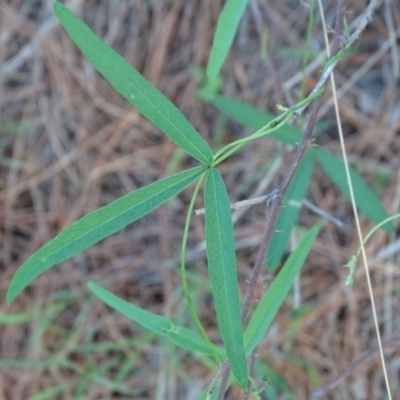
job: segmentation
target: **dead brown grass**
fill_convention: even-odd
[[[0,96],[1,162],[0,168],[1,258],[1,300],[17,267],[33,252],[78,218],[126,193],[191,164],[175,146],[125,102],[90,66],[60,27],[52,11],[52,1],[0,0]],[[2,299],[0,314],[23,313],[33,310],[35,314],[27,323],[0,325],[0,360],[30,360],[37,368],[0,365],[0,399],[23,400],[59,384],[69,384],[63,395],[49,398],[71,399],[83,384],[81,399],[141,398],[190,399],[214,376],[201,363],[164,342],[160,342],[123,317],[114,314],[87,292],[85,284],[90,279],[106,285],[108,289],[137,305],[184,323],[191,323],[183,304],[176,263],[190,191],[172,202],[78,256],[43,274],[9,306]],[[317,168],[307,199],[347,224],[344,230],[328,222],[313,249],[299,281],[301,309],[295,315],[289,298],[259,349],[259,358],[266,360],[286,381],[298,400],[310,398],[312,389],[335,379],[350,366],[350,373],[324,399],[378,399],[384,396],[382,375],[378,357],[374,352],[376,341],[362,268],[357,269],[354,288],[344,286],[347,270],[342,267],[358,247],[349,205]],[[216,20],[223,1],[204,0],[138,1],[71,1],[73,10],[164,93],[182,110],[209,142],[213,143],[219,119],[218,111],[196,99],[196,83],[189,71],[191,66],[205,67]],[[400,8],[397,2],[385,2],[358,44],[358,53],[339,65],[336,75],[339,89],[355,78],[339,101],[352,162],[379,195],[390,214],[400,211],[400,98],[396,54],[390,46],[377,57],[393,31],[384,9],[389,6],[395,29],[400,25]],[[303,50],[308,8],[296,1],[259,2],[269,24],[268,63],[260,60],[260,40],[250,8],[245,16],[232,52],[224,68],[224,93],[273,112],[275,103],[286,104],[299,96],[299,83],[284,90],[284,83],[301,70],[301,59],[284,49]],[[400,398],[399,340],[400,312],[399,241],[379,231],[367,245],[383,337],[388,340],[386,356],[394,398]],[[262,140],[220,166],[233,201],[251,197],[260,182],[250,180],[269,161],[282,156],[283,169],[292,154],[272,141]],[[238,221],[235,232],[242,248],[238,252],[239,273],[243,290],[253,262],[256,245],[263,229],[264,211],[255,207]],[[195,247],[204,240],[202,218],[194,218],[190,240],[201,316],[214,339],[217,334],[210,296],[199,289],[207,283],[204,254]],[[93,368],[104,369],[104,379],[114,380],[120,368],[130,360],[132,365],[117,392],[95,381],[90,374]],[[340,154],[329,99],[320,117],[333,123],[317,141]],[[129,341],[115,349],[103,348],[91,353],[82,349],[92,343]],[[230,121],[223,131],[226,143],[244,132],[242,128]],[[347,2],[348,20],[352,20],[366,7],[363,1]],[[310,211],[302,210],[301,225],[311,226],[318,218]],[[322,47],[322,34],[315,28],[312,43],[314,52]],[[306,89],[311,90],[319,75],[318,68],[306,78]],[[334,2],[325,2],[328,23],[334,19]],[[271,188],[279,180],[280,170],[272,176]],[[364,233],[374,225],[362,219]],[[228,396],[236,400],[241,396],[233,389]],[[357,360],[368,354],[372,355],[358,365]],[[367,71],[364,66],[375,57],[375,61]],[[51,360],[51,364],[40,367],[40,363]],[[56,357],[70,363],[58,364]],[[123,390],[136,390],[134,396]]]

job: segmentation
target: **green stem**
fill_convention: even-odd
[[[183,236],[181,251],[180,262],[181,276],[184,293],[189,306],[190,311],[193,318],[197,326],[206,342],[211,353],[218,363],[222,362],[221,361],[215,351],[214,347],[209,338],[201,322],[194,306],[192,298],[189,291],[186,272],[186,265],[185,261],[186,257],[186,250],[191,217],[193,213],[195,203],[199,190],[204,179],[208,172],[208,169],[199,179],[192,196],[186,218]]]
[[[214,156],[214,159],[212,163],[214,167],[223,161],[243,147],[246,144],[251,141],[267,135],[278,129],[287,123],[290,119],[296,112],[296,110],[300,108],[309,103],[321,95],[324,91],[325,87],[323,86],[319,91],[310,96],[296,104],[295,106],[288,109],[285,109],[284,113],[274,119],[257,131],[248,137],[243,138],[231,143],[218,151]]]
[[[356,266],[361,253],[362,248],[374,233],[382,226],[388,222],[400,217],[400,213],[387,218],[381,222],[377,225],[371,230],[369,232],[363,240],[363,241],[362,245],[360,245],[357,251],[352,257],[346,266],[351,269],[348,276],[346,280],[346,284],[350,286],[352,285],[354,280],[353,278]]]
[[[214,159],[212,165],[215,166],[217,165],[240,149],[249,142],[251,141],[267,135],[278,129],[287,123],[293,114],[293,110],[289,109],[284,113],[248,137],[240,139],[226,146],[215,154]]]

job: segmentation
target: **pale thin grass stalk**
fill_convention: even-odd
[[[338,103],[334,74],[332,73],[330,77],[335,109],[335,113],[338,129],[342,153],[350,195],[357,231],[361,245],[361,249],[370,299],[377,338],[380,357],[381,358],[382,366],[385,382],[388,398],[390,400],[392,399],[390,389],[390,387],[383,350],[377,315],[369,269],[368,261],[363,241],[363,237],[357,211],[355,200],[353,187],[349,171],[347,156],[344,140]],[[327,35],[327,30],[322,3],[321,0],[318,0],[322,23],[325,43],[328,57],[330,57],[329,41]]]

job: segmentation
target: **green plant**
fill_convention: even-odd
[[[304,200],[316,159],[343,194],[348,195],[343,164],[326,150],[309,148],[308,143],[315,124],[318,106],[312,111],[305,136],[295,128],[286,125],[293,115],[301,113],[305,105],[320,97],[324,90],[323,85],[308,97],[291,108],[278,107],[283,113],[277,117],[267,114],[231,99],[207,91],[207,100],[224,112],[256,130],[251,136],[237,140],[213,154],[207,143],[172,103],[147,81],[131,66],[62,5],[55,2],[55,12],[71,38],[96,68],[130,103],[188,154],[200,162],[199,166],[171,176],[135,191],[86,216],[66,229],[30,257],[15,274],[7,295],[7,301],[11,302],[31,281],[51,267],[81,252],[130,223],[139,219],[197,181],[189,209],[183,240],[181,261],[183,285],[188,302],[202,337],[164,317],[156,315],[126,302],[92,282],[88,282],[89,289],[107,304],[153,332],[192,352],[199,352],[220,362],[227,359],[237,382],[242,388],[247,388],[249,379],[246,358],[255,348],[264,335],[285,298],[319,231],[319,226],[315,226],[305,235],[280,272],[247,323],[248,312],[260,270],[265,264],[266,253],[268,248],[269,268],[274,268],[281,259],[291,231],[298,217],[299,208],[290,204]],[[270,195],[271,211],[252,280],[241,309],[240,305],[236,268],[236,260],[229,200],[224,183],[217,166],[248,143],[267,135],[291,145],[299,144],[296,160],[279,189]],[[189,224],[198,190],[205,179],[204,201],[208,264],[219,327],[225,350],[210,342],[197,316],[186,280],[185,253]],[[207,70],[208,83],[215,82],[231,45],[239,21],[248,1],[228,1],[220,17]],[[371,192],[359,176],[353,171],[357,206],[373,221],[380,222],[388,216],[376,196]],[[326,63],[326,70],[344,54],[339,53]],[[386,230],[393,231],[393,225],[387,225]],[[284,233],[274,233],[274,226]],[[282,203],[289,207],[281,208]]]

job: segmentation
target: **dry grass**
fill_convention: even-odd
[[[132,190],[188,166],[191,160],[176,150],[175,145],[136,112],[87,63],[58,24],[52,12],[52,1],[0,0],[0,126],[1,300],[16,269],[28,256],[78,218]],[[0,327],[0,399],[25,399],[57,385],[67,384],[63,394],[48,397],[96,399],[126,398],[149,399],[191,399],[214,375],[191,356],[148,334],[122,316],[115,315],[89,294],[84,283],[90,279],[142,307],[190,325],[190,320],[184,305],[176,263],[190,191],[186,192],[140,221],[41,276],[8,307],[2,299],[0,315],[33,311],[23,323],[6,323]],[[361,267],[357,270],[354,288],[344,286],[347,270],[342,267],[358,247],[350,206],[319,170],[315,171],[307,199],[347,224],[343,230],[328,222],[313,249],[300,278],[301,307],[294,313],[291,298],[282,309],[259,350],[259,356],[284,378],[297,399],[308,399],[312,389],[334,379],[349,366],[354,368],[325,399],[379,399],[385,396],[368,296]],[[221,123],[218,111],[196,99],[196,84],[189,67],[205,67],[216,20],[223,1],[206,0],[136,1],[71,1],[73,10],[164,93],[182,110],[211,144]],[[384,8],[389,6],[394,28],[400,26],[400,8],[396,2],[385,2],[357,45],[357,53],[339,65],[336,76],[339,89],[348,86],[340,101],[348,149],[353,165],[376,191],[390,214],[400,211],[400,105],[397,56],[387,41],[394,32]],[[297,1],[269,1],[268,6],[269,42],[267,63],[260,59],[260,40],[250,8],[246,14],[232,52],[224,68],[224,93],[275,113],[274,104],[298,99],[300,80],[293,86],[283,85],[301,69],[301,59],[295,54],[304,48],[308,9]],[[366,245],[384,340],[388,340],[386,356],[394,398],[400,398],[399,341],[392,338],[400,335],[400,305],[399,240],[380,232]],[[253,177],[268,164],[281,159],[283,167],[270,174],[273,188],[292,154],[272,141],[263,139],[220,166],[233,201],[252,197],[261,180]],[[202,290],[207,286],[206,265],[203,252],[194,250],[204,239],[202,217],[194,218],[189,244],[196,263],[191,280],[203,318],[212,338],[217,334],[210,296]],[[263,225],[264,211],[256,206],[238,220],[235,233],[242,247],[238,251],[239,276],[244,290]],[[340,152],[329,98],[320,118],[330,123],[317,141],[338,154]],[[243,129],[230,121],[222,129],[222,140],[226,143],[243,134]],[[347,8],[350,21],[366,7],[363,1],[352,1]],[[312,51],[323,51],[323,37],[317,27],[312,37]],[[310,226],[319,218],[304,208],[300,224]],[[305,78],[306,90],[311,90],[320,73],[318,68]],[[34,366],[13,366],[3,360],[29,360]],[[333,23],[335,5],[333,1],[326,8],[328,22]],[[362,218],[362,228],[365,233],[374,225]],[[108,387],[109,382],[121,380],[118,391]],[[366,354],[371,356],[358,365],[356,361]],[[239,399],[239,394],[231,389],[230,398]],[[365,65],[375,57],[375,62],[366,70]],[[120,375],[122,367],[126,368],[126,376]],[[89,344],[99,345],[90,351]]]

